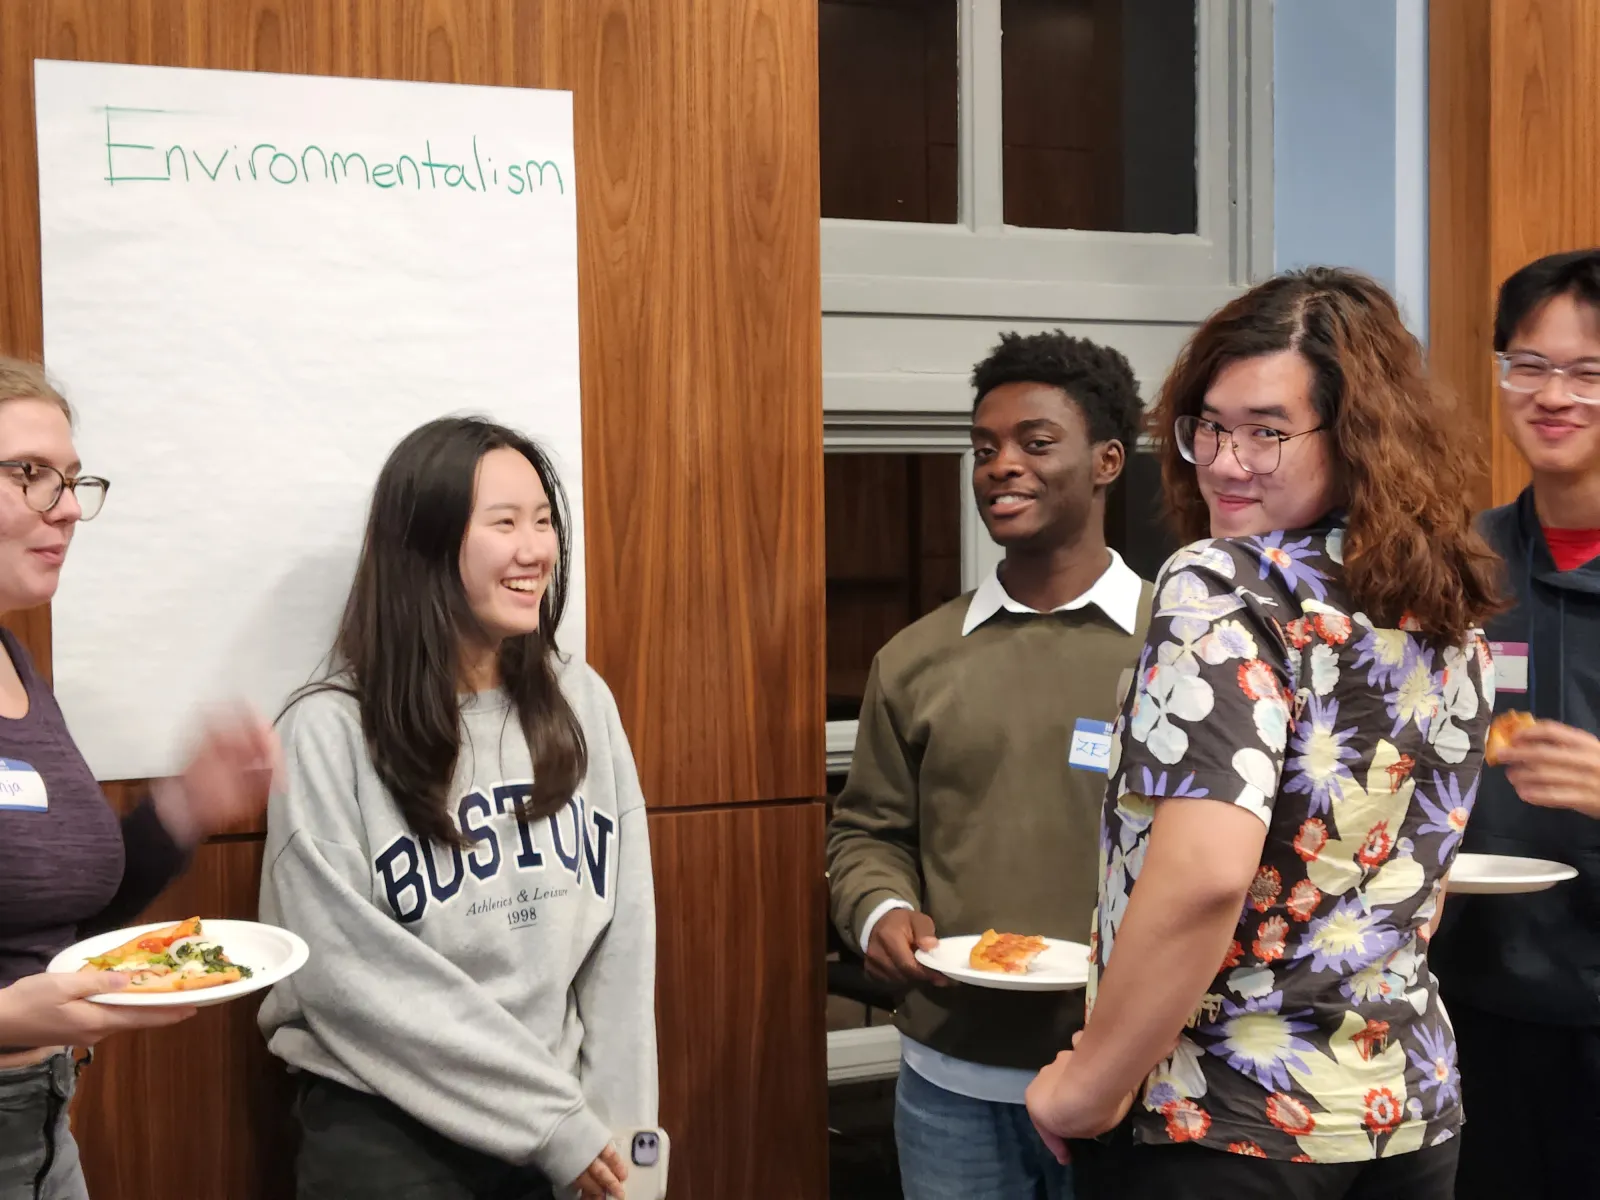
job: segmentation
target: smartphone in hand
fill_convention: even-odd
[[[619,1130],[615,1141],[628,1167],[629,1175],[625,1185],[629,1200],[662,1200],[666,1199],[670,1148],[670,1139],[663,1129],[653,1127]]]

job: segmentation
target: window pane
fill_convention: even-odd
[[[1023,227],[1191,234],[1197,230],[1196,135],[1197,87],[1195,6],[1182,0],[1002,0],[1002,44],[1004,220]]]
[[[827,678],[827,720],[856,720],[872,659],[890,638],[915,620],[961,594],[961,502],[964,483],[961,454],[838,454],[825,455]]]
[[[826,217],[897,221],[953,223],[957,215],[957,46],[958,14],[956,0],[819,0],[821,214]]]

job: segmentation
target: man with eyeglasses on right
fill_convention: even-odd
[[[1429,956],[1458,1039],[1460,1063],[1418,1064],[1446,1084],[1459,1068],[1466,1119],[1456,1189],[1458,1200],[1516,1195],[1524,1200],[1595,1195],[1600,1188],[1600,425],[1600,248],[1548,256],[1519,269],[1500,288],[1494,327],[1503,427],[1531,469],[1532,484],[1511,504],[1484,514],[1483,530],[1504,558],[1511,609],[1491,623],[1488,634],[1495,650],[1496,712],[1522,710],[1538,718],[1479,779],[1477,798],[1461,796],[1446,819],[1455,827],[1466,824],[1462,850],[1556,860],[1578,868],[1579,877],[1536,894],[1449,896]]]

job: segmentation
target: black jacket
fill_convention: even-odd
[[[1580,876],[1540,893],[1500,896],[1450,896],[1429,956],[1448,1006],[1471,1007],[1518,1020],[1563,1026],[1600,1026],[1600,821],[1576,812],[1535,807],[1520,801],[1501,769],[1485,768],[1463,841],[1462,850],[1545,858],[1577,867]],[[1509,692],[1497,686],[1496,712],[1519,708],[1600,735],[1600,557],[1567,573],[1558,571],[1548,551],[1529,489],[1515,503],[1484,514],[1482,530],[1505,559],[1515,607],[1489,625],[1490,641],[1528,644],[1528,691]]]

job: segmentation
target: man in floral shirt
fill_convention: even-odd
[[[1203,543],[1175,555],[1163,574],[1152,631],[1115,758],[1102,842],[1103,880],[1095,966],[1109,960],[1149,833],[1154,806],[1147,797],[1205,797],[1230,802],[1258,816],[1269,832],[1233,940],[1178,1050],[1150,1078],[1134,1119],[1135,1136],[1147,1141],[1208,1142],[1243,1154],[1321,1162],[1358,1161],[1434,1144],[1457,1130],[1462,1114],[1453,1043],[1423,956],[1423,929],[1437,905],[1442,872],[1461,837],[1449,813],[1472,802],[1493,695],[1486,645],[1436,652],[1412,631],[1376,627],[1350,605],[1337,580],[1344,529],[1337,524],[1299,534]]]
[[[1496,560],[1473,526],[1458,423],[1426,380],[1418,347],[1380,286],[1351,272],[1317,268],[1273,278],[1214,314],[1180,355],[1156,412],[1168,504],[1189,544],[1164,567],[1138,677],[1115,734],[1100,848],[1102,870],[1091,966],[1091,1015],[1077,1044],[1037,1077],[1026,1098],[1036,1125],[1059,1155],[1071,1147],[1081,1197],[1179,1197],[1450,1198],[1463,1108],[1454,1040],[1426,960],[1427,937],[1474,793],[1494,696],[1483,622],[1498,607]]]

